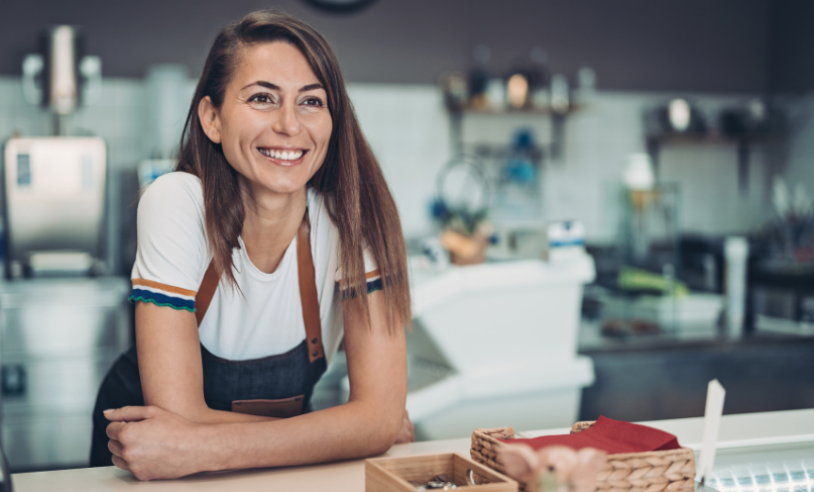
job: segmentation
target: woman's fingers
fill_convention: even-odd
[[[115,466],[123,470],[130,471],[130,470],[126,462],[122,459],[114,455],[112,458],[112,461]]]
[[[157,407],[149,406],[127,406],[117,409],[109,409],[104,411],[105,418],[111,421],[106,430],[107,436],[111,439],[118,441],[122,441],[121,437],[121,433],[125,428],[126,422],[135,422],[153,418],[161,411]]]
[[[395,442],[397,444],[415,442],[415,430],[414,426],[409,418],[409,415],[406,409],[404,415],[401,428]]]
[[[108,444],[108,448],[112,454],[116,457],[123,458],[123,447],[120,442],[116,440],[110,439]]]
[[[126,424],[126,422],[113,422],[106,427],[106,433],[109,439],[120,441],[119,435],[122,430]]]
[[[154,407],[127,407],[117,416],[126,418],[143,417],[138,421],[114,421],[107,426],[107,434],[110,439],[108,447],[113,455],[112,460],[114,465],[133,474],[139,480],[149,480],[161,478],[175,478],[202,471],[201,454],[194,451],[205,447],[198,438],[199,427],[173,413]]]
[[[156,412],[156,407],[148,406],[127,406],[117,409],[108,409],[103,412],[106,419],[114,422],[119,421],[137,421],[153,417]]]
[[[415,428],[409,417],[409,414],[405,408],[405,412],[403,424],[403,428],[405,431],[406,436],[408,440],[407,442],[415,442]]]

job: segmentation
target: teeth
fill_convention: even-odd
[[[271,149],[266,149],[260,148],[260,152],[269,157],[280,160],[297,160],[305,153],[301,150],[283,151]]]

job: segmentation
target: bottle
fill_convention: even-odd
[[[4,219],[0,216],[0,283],[5,279],[5,226]]]
[[[530,57],[531,62],[529,72],[530,92],[531,90],[530,100],[531,106],[537,109],[545,110],[549,108],[550,104],[550,96],[549,92],[550,76],[548,66],[548,54],[542,47],[536,47],[531,50]]]
[[[726,238],[724,247],[725,263],[725,327],[727,335],[734,338],[740,337],[743,333],[746,290],[746,277],[748,253],[748,243],[745,237],[733,236]]]
[[[551,110],[558,114],[566,114],[570,108],[570,92],[568,80],[563,74],[556,74],[551,78],[550,99]]]
[[[590,67],[584,66],[579,69],[577,77],[578,85],[576,98],[578,104],[585,105],[593,103],[596,99],[597,81],[596,72]]]
[[[491,58],[491,51],[486,45],[479,45],[474,48],[473,53],[474,65],[469,75],[469,93],[470,99],[469,103],[472,108],[479,110],[487,110],[489,106],[488,94],[487,93],[490,77],[488,69],[488,64]]]

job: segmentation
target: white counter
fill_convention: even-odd
[[[408,370],[412,381],[406,406],[416,426],[416,433],[429,439],[448,439],[467,435],[477,426],[494,427],[512,421],[517,428],[538,429],[570,425],[578,416],[582,389],[594,382],[592,359],[576,354],[583,284],[594,280],[595,269],[592,257],[583,253],[561,261],[523,260],[497,262],[466,266],[450,266],[440,269],[420,265],[419,258],[412,258],[410,280],[413,305],[413,330],[406,336],[411,361]],[[415,384],[420,379],[427,384]]]
[[[307,492],[311,491],[364,492],[364,460],[345,462],[314,466],[203,474],[172,481],[138,482],[128,473],[114,467],[20,474],[12,476],[16,492],[122,491],[137,488],[141,491],[157,492],[206,491],[292,491]],[[724,416],[719,437],[723,447],[770,444],[796,443],[814,440],[814,409]],[[453,440],[425,442],[393,446],[385,456],[400,456],[455,452],[469,456],[470,438]],[[703,418],[693,418],[650,422],[645,424],[674,433],[681,444],[694,447],[701,441]],[[565,428],[543,431],[534,431],[522,433],[529,436],[564,432]]]

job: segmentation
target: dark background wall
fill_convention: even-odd
[[[197,74],[218,27],[253,10],[275,5],[311,23],[333,43],[349,81],[363,82],[432,83],[442,70],[467,68],[472,47],[482,42],[493,49],[493,68],[498,74],[508,68],[513,57],[526,56],[535,45],[548,50],[553,69],[571,75],[584,63],[596,68],[602,89],[736,92],[759,92],[769,89],[770,46],[790,43],[773,35],[771,18],[779,17],[791,23],[803,21],[787,15],[774,16],[772,0],[380,0],[364,12],[341,17],[316,11],[301,0],[197,0],[193,1],[153,0],[110,1],[104,0],[0,0],[0,74],[19,74],[22,56],[35,50],[37,35],[45,24],[68,23],[86,26],[89,53],[101,55],[107,76],[141,77],[150,63],[179,62],[186,64],[193,75]]]
[[[770,48],[769,83],[772,90],[778,92],[800,92],[814,89],[814,3],[809,0],[782,0],[773,2],[771,21]]]

